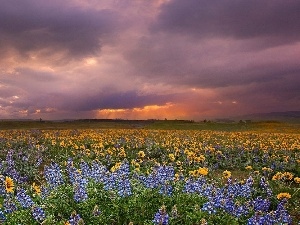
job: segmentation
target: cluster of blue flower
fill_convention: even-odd
[[[280,223],[291,224],[291,217],[285,208],[286,199],[281,200],[275,211],[270,211],[270,199],[272,195],[272,191],[268,183],[264,177],[261,178],[258,191],[254,186],[254,182],[251,176],[243,183],[239,181],[229,178],[225,186],[221,186],[217,183],[211,182],[203,176],[196,178],[190,178],[184,179],[184,176],[180,179],[184,186],[182,191],[186,193],[195,193],[207,199],[207,202],[202,205],[200,209],[210,214],[215,214],[219,212],[226,213],[238,218],[244,216],[249,216],[248,225],[257,224],[271,224]],[[82,202],[88,199],[87,188],[89,180],[103,184],[105,190],[114,191],[119,197],[123,197],[132,195],[132,180],[135,179],[141,183],[146,188],[157,189],[161,194],[169,196],[173,194],[173,189],[175,173],[173,166],[156,166],[149,175],[143,175],[130,172],[129,164],[126,160],[118,166],[115,170],[109,171],[106,166],[97,161],[93,161],[90,165],[82,160],[79,165],[80,169],[76,168],[73,164],[72,158],[67,161],[67,174],[74,191],[74,200],[77,202]],[[47,184],[41,187],[42,193],[44,199],[52,190],[65,183],[60,166],[52,162],[49,166],[45,166],[44,174]],[[45,213],[42,208],[35,204],[24,189],[18,187],[15,198],[22,208],[31,208],[32,214],[35,219],[40,222],[45,218]],[[5,193],[4,204],[5,212],[0,211],[0,220],[5,219],[5,214],[10,213],[17,210],[12,193]],[[154,216],[153,223],[163,225],[168,224],[169,216],[164,205]],[[78,214],[73,214],[68,222],[71,224],[78,224],[76,221],[81,219]],[[99,215],[100,211],[97,207],[93,213]]]
[[[171,196],[173,190],[173,186],[171,184],[174,180],[174,173],[175,175],[174,168],[171,166],[158,166],[154,167],[152,172],[147,176],[141,175],[138,176],[138,178],[146,188],[152,188],[150,189],[159,188],[159,193],[162,194]]]

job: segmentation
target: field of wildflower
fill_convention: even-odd
[[[300,133],[274,133],[259,131],[228,132],[224,131],[192,130],[119,129],[72,129],[52,130],[34,129],[16,130],[0,130],[0,224],[59,224],[63,225],[88,224],[143,225],[158,224],[162,225],[171,224],[201,225],[208,224],[300,224]]]

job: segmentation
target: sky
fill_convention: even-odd
[[[0,0],[0,119],[42,119],[46,120],[95,118],[104,119],[185,119],[200,120],[214,118],[226,118],[245,114],[300,110],[300,0],[274,0],[270,1],[250,0],[126,0]]]

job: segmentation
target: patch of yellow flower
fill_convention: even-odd
[[[208,174],[208,168],[204,167],[199,167],[199,168],[195,170],[189,171],[189,174],[194,177],[205,176]]]
[[[285,198],[286,199],[290,199],[291,197],[292,196],[288,193],[280,193],[276,196],[278,197],[276,198],[280,200]]]
[[[110,170],[112,172],[114,172],[119,169],[122,163],[121,162],[117,162]]]

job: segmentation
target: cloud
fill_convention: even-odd
[[[267,1],[254,0],[246,1],[238,1],[232,0],[218,1],[192,0],[188,1],[175,0],[167,2],[161,9],[161,12],[157,20],[152,27],[153,31],[168,32],[175,34],[188,35],[192,35],[196,38],[205,38],[220,37],[238,39],[243,39],[264,38],[272,41],[274,45],[279,44],[284,44],[299,41],[300,35],[300,17],[299,13],[300,7],[300,2],[296,0],[285,1],[277,0],[271,2]]]
[[[11,1],[1,1],[0,17],[0,117],[49,118],[119,117],[124,118],[165,118],[200,119],[257,112],[299,110],[300,101],[299,96],[300,59],[299,1],[294,1],[246,1],[225,0],[221,2],[196,0],[182,1],[176,0],[134,1],[136,0],[112,1],[78,0],[54,1],[25,0],[21,2]]]
[[[110,42],[118,29],[121,29],[122,25],[120,14],[116,14],[113,10],[104,9],[100,10],[82,8],[68,1],[43,1],[29,0],[19,1],[14,0],[10,1],[2,1],[0,11],[0,35],[1,41],[0,47],[3,49],[2,54],[12,51],[18,54],[23,58],[34,57],[45,57],[50,55],[61,56],[57,62],[61,60],[65,62],[69,60],[97,54],[100,50],[103,44]]]

